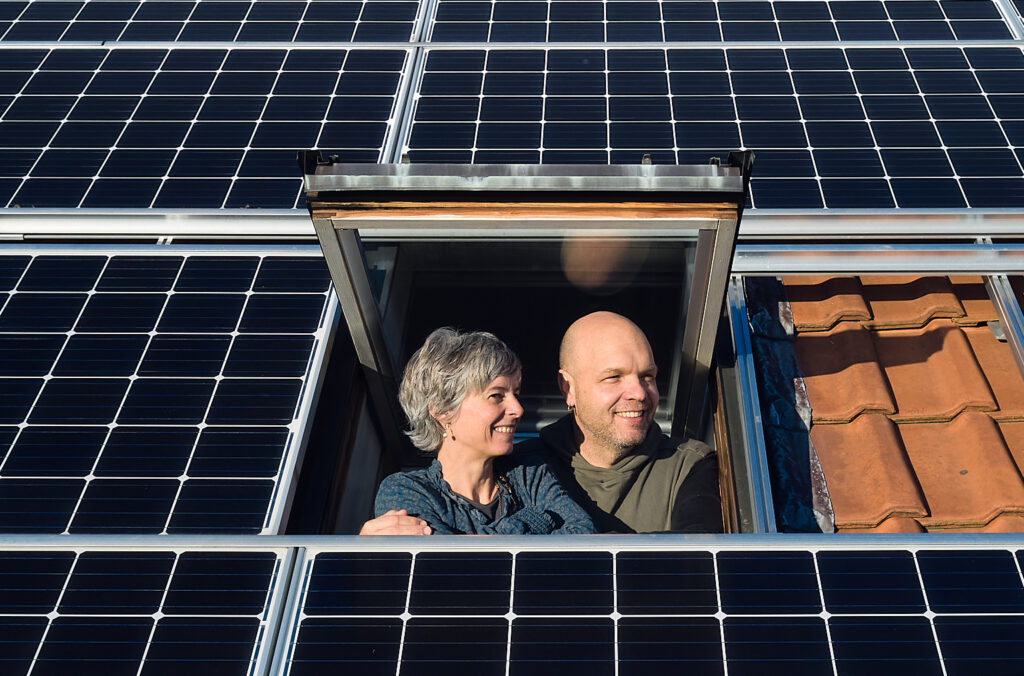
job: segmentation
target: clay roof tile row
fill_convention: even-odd
[[[859,321],[869,329],[918,328],[935,318],[951,318],[957,325],[976,325],[999,319],[997,311],[989,299],[982,278],[978,276],[932,277],[914,277],[879,275],[861,278],[808,276],[784,278],[796,328],[800,332],[827,331],[841,321]]]
[[[811,438],[823,468],[839,532],[905,532],[938,531],[1011,532],[1024,530],[1024,380],[1007,343],[996,338],[989,324],[999,318],[980,277],[800,277],[784,279],[796,331],[793,345],[812,409]]]

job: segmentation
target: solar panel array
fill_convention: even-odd
[[[690,49],[430,50],[416,96],[409,150],[414,162],[638,163],[646,153],[657,163],[700,163],[739,147],[755,149],[757,163],[751,190],[755,208],[1024,207],[1024,55],[1019,48],[814,48],[776,49]]]
[[[1005,550],[892,550],[732,550],[508,551],[383,552],[319,551],[306,559],[300,610],[290,620],[289,674],[295,676],[333,670],[350,674],[428,674],[470,669],[479,674],[703,674],[938,674],[1017,674],[1024,666],[1024,645],[1018,639],[1024,624],[1024,590],[1019,569],[1021,553]]]
[[[770,0],[661,0],[611,0],[606,2],[582,0],[440,0],[430,36],[435,41],[508,42],[624,42],[806,41],[964,40],[1008,39],[1012,36],[993,2],[959,2],[955,0]]]
[[[318,147],[346,161],[378,162],[394,115],[396,93],[407,56],[405,51],[270,49],[10,49],[0,51],[0,204],[11,207],[90,208],[293,208],[300,202],[301,181],[295,158],[297,148]]]
[[[300,0],[198,0],[194,2],[182,0],[136,2],[92,0],[49,2],[0,2],[0,41],[45,41],[206,42],[214,41],[277,42],[409,41],[421,5],[413,0],[319,0],[315,2]]]
[[[1002,15],[999,3],[986,0],[439,0],[435,7],[409,0],[224,0],[120,2],[3,2],[0,72],[0,204],[9,208],[304,208],[294,151],[313,147],[348,162],[396,161],[403,153],[422,162],[635,163],[648,153],[654,162],[691,163],[747,148],[757,153],[752,206],[763,209],[1019,208],[1024,205],[1024,74],[1021,17]],[[145,41],[177,41],[175,49],[147,48]],[[410,44],[408,49],[372,47],[379,40]],[[246,46],[251,41],[289,43],[278,48]],[[73,49],[60,46],[68,41],[94,41]]]
[[[108,550],[92,549],[73,551],[0,550],[0,628],[3,644],[0,665],[5,676],[88,674],[178,674],[241,676],[256,673],[256,665],[265,663],[276,610],[287,585],[285,562],[288,551],[236,551]]]
[[[329,275],[317,248],[264,250],[259,255],[232,248],[157,252],[148,247],[132,251],[95,253],[37,248],[23,255],[0,255],[0,533],[276,533],[291,476],[287,472],[298,456],[310,396],[327,343]]]

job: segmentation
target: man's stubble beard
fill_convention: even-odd
[[[641,437],[635,444],[619,440],[605,428],[597,429],[585,424],[577,413],[576,418],[577,425],[584,434],[595,443],[591,444],[600,448],[603,453],[610,458],[610,464],[614,464],[633,453],[643,442],[650,428],[651,420],[647,424]]]

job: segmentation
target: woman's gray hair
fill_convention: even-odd
[[[457,411],[468,394],[482,391],[493,379],[506,375],[518,375],[521,371],[521,364],[515,353],[503,342],[491,333],[481,331],[465,333],[445,326],[432,332],[406,365],[400,387],[399,400],[411,427],[406,433],[417,448],[433,452],[441,448],[443,427],[434,416],[443,416]]]

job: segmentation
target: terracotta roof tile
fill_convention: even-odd
[[[1019,470],[1024,474],[1024,422],[1018,421],[1000,421],[998,425],[1004,440]]]
[[[948,533],[961,532],[1009,533],[1012,532],[1024,532],[1024,516],[1016,514],[1005,514],[997,517],[984,526],[978,527],[934,528],[930,532],[944,532]]]
[[[936,317],[963,317],[965,313],[947,277],[916,277],[877,275],[861,277],[864,298],[873,317],[864,324],[869,328],[902,328],[919,327]]]
[[[888,380],[897,405],[897,412],[893,419],[902,422],[950,420],[963,410],[995,410],[996,403],[978,363],[962,330],[947,320],[933,320],[925,328],[882,331],[874,332],[875,349]]]
[[[1024,516],[1016,514],[1004,514],[994,519],[980,530],[984,532],[1024,532]]]
[[[811,405],[813,422],[847,422],[864,411],[895,413],[895,406],[886,381],[879,364],[870,333],[855,322],[841,322],[830,331],[798,334],[794,347]]]
[[[1024,481],[994,421],[983,413],[965,412],[949,423],[913,424],[899,426],[899,432],[927,501],[930,516],[919,520],[927,528],[984,526],[1004,512],[1024,513]]]
[[[998,420],[1024,420],[1024,381],[1008,343],[996,339],[989,327],[987,325],[976,327],[962,327],[998,405],[998,411],[992,413],[992,417]]]
[[[918,533],[925,532],[924,528],[916,519],[909,517],[892,517],[885,520],[876,526],[868,528],[838,528],[839,533]]]
[[[949,276],[955,294],[966,314],[962,317],[955,318],[954,322],[960,325],[979,325],[1000,319],[998,312],[990,299],[982,277],[978,276]]]
[[[838,322],[844,320],[866,320],[872,318],[862,295],[861,285],[855,277],[812,277],[794,276],[783,278],[792,312],[794,324],[797,331],[822,331],[830,329]]]
[[[1024,532],[1024,380],[1007,342],[997,340],[987,323],[1000,319],[980,276],[932,278],[871,276],[862,278],[795,277],[784,280],[797,326],[793,344],[814,418],[810,434],[825,474],[838,532]],[[1010,278],[1020,299],[1024,302],[1024,277]]]
[[[848,425],[813,425],[810,432],[828,487],[838,528],[857,528],[874,527],[893,515],[910,516],[926,516],[928,512],[910,460],[904,450],[895,426],[882,414],[863,414]]]

